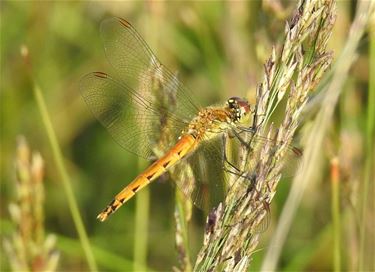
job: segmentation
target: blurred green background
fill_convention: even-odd
[[[100,270],[122,271],[131,269],[135,242],[135,200],[130,201],[105,223],[97,222],[96,216],[122,187],[138,174],[138,158],[123,150],[92,116],[79,93],[79,81],[82,76],[93,71],[113,72],[105,57],[99,33],[100,22],[105,18],[116,16],[124,18],[133,24],[163,63],[173,71],[178,71],[180,79],[198,96],[203,105],[223,101],[230,96],[245,96],[254,102],[256,84],[262,80],[263,65],[270,53],[273,44],[282,42],[285,20],[291,16],[297,2],[260,1],[216,2],[172,2],[132,1],[127,2],[105,1],[89,2],[53,1],[1,1],[1,177],[1,236],[6,237],[15,231],[8,213],[8,204],[15,199],[15,175],[14,164],[17,135],[24,135],[32,149],[40,151],[45,161],[45,232],[57,234],[57,248],[61,253],[58,269],[68,271],[89,270],[72,219],[33,92],[33,79],[38,83],[47,102],[47,107],[55,129],[77,202]],[[321,165],[317,166],[317,182],[311,185],[293,225],[280,261],[280,269],[311,270],[328,270],[332,268],[332,249],[330,201],[331,197],[329,167],[331,158],[338,155],[342,169],[341,205],[343,214],[343,234],[344,268],[349,269],[355,267],[357,259],[355,246],[358,241],[358,210],[365,153],[363,146],[367,104],[366,100],[369,80],[369,38],[361,42],[358,56],[350,75],[346,80],[345,89],[322,154]],[[147,267],[154,270],[169,270],[178,264],[175,248],[174,201],[174,190],[164,179],[150,186],[150,208],[148,226]],[[338,17],[329,47],[338,56],[344,44],[355,9],[355,2],[339,0],[337,9]],[[287,195],[290,182],[282,182],[272,207],[272,224],[263,235],[259,253],[255,253],[252,270],[258,270],[278,216]],[[201,246],[205,216],[201,211],[195,210],[190,227],[190,241],[193,259]],[[31,77],[19,52],[22,45],[28,46],[32,66]],[[10,269],[6,256],[1,254],[1,271]],[[373,212],[369,222],[375,219]],[[307,119],[303,125],[308,127]]]

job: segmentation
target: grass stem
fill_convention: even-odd
[[[333,252],[334,268],[333,270],[337,272],[341,271],[341,225],[340,202],[340,184],[339,163],[338,158],[334,158],[331,162],[331,190],[332,194],[331,201],[331,210],[333,221],[333,229],[332,227],[333,235]]]
[[[90,271],[98,271],[97,266],[90,244],[79,210],[74,194],[69,177],[66,170],[65,166],[63,162],[63,158],[62,153],[57,140],[56,134],[53,128],[51,120],[49,116],[46,104],[41,90],[39,86],[35,82],[34,84],[33,90],[42,119],[44,125],[46,130],[48,139],[51,146],[52,154],[56,164],[58,172],[61,178],[65,194],[67,198],[69,208],[82,246],[85,253],[86,258]]]
[[[148,238],[149,212],[150,192],[149,187],[145,187],[137,194],[136,201],[135,227],[134,244],[134,252],[133,250],[134,258],[134,271],[141,271],[146,269],[147,265],[147,258]],[[146,164],[139,159],[139,169],[144,168],[142,167]]]
[[[177,189],[175,193],[176,203],[174,216],[175,214],[176,230],[176,246],[182,271],[192,271],[192,267],[190,259],[189,247],[188,224],[191,217],[191,203],[188,202],[185,197],[180,190]]]
[[[372,210],[375,208],[374,205],[370,208],[368,206],[368,198],[370,185],[370,181],[374,179],[375,176],[373,171],[374,158],[374,154],[373,152],[375,147],[374,144],[375,122],[375,36],[374,31],[370,30],[370,42],[369,61],[370,65],[369,70],[370,71],[368,93],[367,114],[366,137],[366,149],[365,168],[363,190],[360,197],[362,203],[361,204],[360,244],[359,265],[358,269],[361,271],[366,270],[365,266],[364,268],[365,260],[366,234],[366,230],[368,218],[366,214],[370,209]],[[373,11],[375,11],[374,3],[372,6]],[[373,270],[375,267],[375,263],[372,263],[373,267],[372,268]],[[366,269],[371,270],[371,266]]]

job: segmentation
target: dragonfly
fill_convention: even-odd
[[[207,199],[207,188],[218,195],[223,194],[225,185],[225,174],[223,170],[223,146],[222,135],[230,133],[237,135],[242,131],[246,131],[252,110],[250,103],[245,99],[237,97],[231,97],[222,105],[215,105],[201,108],[193,98],[193,94],[177,79],[176,75],[169,70],[161,63],[141,36],[129,22],[121,18],[111,18],[104,20],[101,24],[101,33],[106,56],[115,72],[115,77],[103,72],[93,72],[83,77],[80,83],[80,88],[82,96],[94,115],[120,145],[128,151],[142,158],[153,160],[158,146],[163,141],[163,154],[120,191],[97,217],[100,221],[104,221],[143,188],[174,167],[176,171],[180,168],[181,173],[188,164],[194,178],[180,178],[175,181],[180,190],[200,208]],[[163,134],[169,136],[161,141]]]

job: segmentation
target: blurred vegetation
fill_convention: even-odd
[[[113,72],[106,60],[99,33],[100,22],[105,18],[115,16],[125,18],[136,27],[163,63],[173,71],[178,71],[181,80],[196,93],[203,106],[223,101],[230,96],[246,96],[254,103],[256,84],[262,80],[264,62],[269,56],[273,45],[282,40],[285,20],[290,17],[296,2],[263,1],[166,3],[160,2],[76,2],[2,1],[0,5],[1,35],[1,156],[0,160],[1,168],[1,247],[4,237],[9,237],[15,230],[8,211],[8,204],[16,200],[15,169],[17,135],[25,135],[31,147],[39,151],[44,159],[45,176],[44,181],[45,198],[44,215],[45,233],[54,233],[60,256],[58,269],[87,271],[89,267],[71,215],[61,179],[33,93],[34,81],[38,82],[47,105],[47,109],[55,131],[79,209],[99,270],[123,271],[134,269],[133,256],[135,241],[135,201],[131,201],[105,223],[98,223],[96,216],[118,190],[136,176],[139,170],[137,158],[120,148],[93,117],[80,97],[78,88],[80,77],[92,71]],[[359,267],[370,269],[374,250],[374,171],[374,151],[375,33],[373,16],[371,28],[360,43],[357,57],[347,78],[343,78],[345,85],[321,152],[321,159],[316,166],[315,182],[309,185],[286,241],[278,266],[280,270],[333,270],[334,252],[331,210],[339,210],[341,231],[341,268],[351,270]],[[169,270],[178,264],[175,247],[174,190],[164,179],[150,186],[150,202],[147,232],[147,268],[154,270]],[[337,57],[343,49],[356,8],[356,2],[338,1],[337,6],[337,20],[329,46]],[[272,206],[272,223],[264,234],[260,252],[255,252],[251,270],[259,270],[264,254],[291,185],[287,180],[281,183]],[[202,243],[205,216],[200,210],[194,210],[189,229],[189,242],[193,259]],[[301,145],[309,131],[310,119],[319,107],[319,98],[303,121],[300,131]],[[338,188],[331,185],[332,157],[338,161],[340,175]],[[27,45],[32,63],[31,77],[20,53],[21,45]],[[0,254],[1,270],[10,270],[10,265],[4,254]],[[339,201],[339,206],[331,204],[332,196]],[[370,183],[364,186],[366,178]]]

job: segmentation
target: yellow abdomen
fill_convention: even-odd
[[[166,154],[161,158],[148,167],[145,171],[140,174],[128,185],[119,193],[115,197],[112,201],[97,217],[100,221],[106,220],[108,216],[120,208],[122,204],[123,204],[130,199],[141,189],[160,176],[165,172],[172,166],[178,162],[184,157],[195,149],[196,145],[196,139],[192,135],[186,134],[181,137],[174,147]]]

